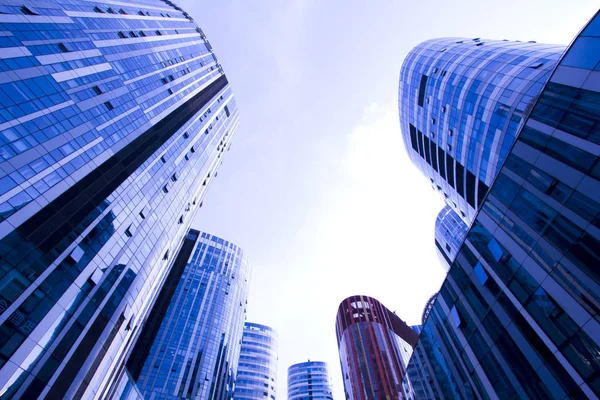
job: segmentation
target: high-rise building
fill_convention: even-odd
[[[167,0],[122,1],[67,1],[4,3],[0,6],[0,250],[0,394],[5,398],[92,398],[104,396],[116,374],[166,276],[176,252],[230,144],[239,120],[231,89],[207,39],[190,16]]]
[[[406,367],[418,335],[401,319],[375,299],[368,296],[352,296],[342,301],[339,307],[336,319],[336,331],[346,399],[366,400],[371,399],[413,399],[413,394],[408,380],[403,384],[406,373]]]
[[[235,385],[234,400],[251,400],[276,399],[277,375],[278,345],[278,340],[276,331],[270,327],[259,324],[246,322],[244,328],[237,374]]]
[[[423,338],[419,338],[418,345],[415,347],[407,367],[407,379],[410,383],[414,392],[414,400],[441,400],[441,398],[434,383],[434,379],[431,373],[430,368],[431,364],[427,362],[427,358],[423,352],[424,340]],[[411,326],[411,327],[417,334],[421,334],[422,330],[421,325]]]
[[[400,125],[405,146],[411,160],[430,180],[433,187],[444,196],[445,200],[468,225],[473,221],[475,214],[515,139],[516,133],[563,51],[564,46],[538,44],[534,42],[518,42],[460,38],[443,38],[426,41],[414,48],[405,59],[400,73],[399,96]]]
[[[468,231],[468,226],[450,206],[446,205],[439,213],[435,222],[435,244],[438,256],[442,264],[445,268],[447,272],[459,249]]]
[[[324,362],[310,361],[292,365],[288,369],[288,400],[333,400],[331,381],[328,370],[328,365]]]
[[[241,248],[230,242],[209,234],[190,230],[177,256],[173,267],[127,362],[127,368],[145,398],[168,400],[195,399],[232,399],[242,338],[249,285],[250,264]]]
[[[417,347],[427,337],[431,355],[427,361],[442,373],[437,378],[444,398],[529,398],[550,399],[583,398],[595,399],[600,397],[600,274],[598,270],[600,263],[600,71],[600,15],[596,14],[568,48],[534,103],[488,192],[433,304],[429,309]]]

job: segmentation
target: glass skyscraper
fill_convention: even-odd
[[[288,400],[333,400],[332,388],[328,370],[328,366],[325,362],[311,361],[291,365],[288,369]]]
[[[429,348],[428,361],[440,373],[435,376],[444,398],[526,398],[535,399],[600,398],[600,274],[598,270],[600,263],[600,17],[598,13],[576,38],[562,57],[539,95],[530,106],[530,111],[487,194],[435,300],[429,309],[417,347],[426,337]]]
[[[435,244],[438,255],[447,272],[459,249],[468,231],[467,225],[450,206],[446,205],[439,213],[435,222]]]
[[[399,96],[400,125],[405,146],[411,160],[430,180],[433,188],[443,194],[445,201],[468,225],[473,221],[475,214],[505,158],[525,117],[564,50],[564,46],[538,44],[534,42],[518,42],[460,38],[443,38],[426,41],[414,48],[405,59],[400,73]]]
[[[190,230],[178,254],[171,272],[160,295],[155,304],[127,363],[127,367],[140,390],[146,398],[165,400],[198,399],[231,399],[236,377],[244,324],[249,284],[250,264],[242,250],[234,244],[212,235]]]
[[[418,335],[403,321],[374,298],[367,296],[350,296],[339,305],[336,321],[336,331],[346,399],[362,400],[377,399],[413,399],[413,392],[408,378],[403,384],[406,373],[406,368]]]
[[[0,395],[4,398],[92,398],[104,396],[167,274],[174,256],[238,126],[238,114],[229,84],[203,32],[187,13],[166,0],[66,1],[6,3],[0,5],[0,333]]]
[[[278,345],[277,334],[275,330],[267,326],[259,324],[246,322],[244,327],[234,395],[234,400],[276,400],[277,375]]]
[[[407,379],[411,384],[414,394],[414,400],[439,400],[443,399],[439,395],[430,370],[431,363],[427,362],[427,358],[423,352],[424,340],[422,336],[419,340],[419,344],[415,347],[407,367]],[[417,334],[421,334],[422,329],[421,325],[411,326],[411,327]]]

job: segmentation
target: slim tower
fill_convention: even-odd
[[[288,400],[333,400],[331,382],[328,371],[328,365],[324,362],[310,361],[292,365],[288,369]]]
[[[246,308],[249,285],[250,265],[242,250],[234,244],[212,235],[190,230],[177,256],[174,266],[127,363],[127,367],[140,390],[146,398],[177,399],[231,399],[237,372]]]
[[[168,1],[152,0],[120,2],[33,2],[0,4],[1,51],[0,84],[0,338],[0,394],[5,398],[104,398],[169,270],[175,254],[223,158],[238,125],[238,113],[229,84],[206,36],[188,14]]]
[[[413,399],[412,389],[408,380],[403,383],[406,373],[406,368],[413,347],[417,341],[417,334],[403,321],[374,298],[366,296],[352,296],[342,301],[339,307],[336,320],[336,332],[345,391],[347,399]]]
[[[234,395],[234,400],[251,400],[276,399],[277,376],[278,344],[277,334],[275,330],[267,326],[259,324],[246,322],[244,327]]]
[[[399,96],[400,123],[405,146],[411,160],[431,182],[432,186],[444,196],[446,202],[468,225],[473,221],[475,214],[515,139],[516,133],[563,51],[564,46],[538,44],[534,42],[518,42],[460,38],[442,38],[427,41],[414,48],[405,59],[400,73]]]

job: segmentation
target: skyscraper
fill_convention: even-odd
[[[596,14],[569,47],[536,99],[482,205],[425,320],[418,346],[426,336],[432,351],[426,362],[440,366],[439,383],[445,398],[541,398],[546,399],[587,398],[594,399],[600,397],[600,325],[598,318],[600,307],[600,162],[600,16]]]
[[[426,41],[414,48],[405,59],[400,73],[399,96],[400,123],[405,146],[411,160],[430,180],[433,187],[443,194],[446,202],[468,225],[473,221],[475,214],[515,139],[516,134],[533,102],[547,80],[565,46],[538,44],[534,42],[517,42],[459,38],[443,38]]]
[[[0,314],[0,393],[7,398],[92,398],[102,396],[135,336],[169,269],[174,255],[227,149],[238,124],[238,115],[229,85],[206,37],[189,15],[168,1],[148,0],[144,2],[124,0],[117,3],[63,1],[0,5],[1,52],[0,71]]]
[[[403,380],[406,374],[406,367],[414,346],[417,341],[417,334],[403,321],[374,298],[367,296],[352,296],[342,301],[339,307],[336,320],[336,331],[346,399],[366,400],[371,399],[413,399],[412,389],[408,380],[403,385]]]
[[[140,390],[146,398],[159,398],[164,400],[197,399],[232,399],[240,352],[249,285],[250,265],[242,250],[234,244],[212,235],[190,230],[178,254],[171,272],[127,363],[127,367]]]
[[[414,400],[442,400],[434,383],[434,378],[430,370],[431,363],[428,362],[423,350],[424,342],[424,338],[420,337],[417,346],[415,347],[407,367],[407,378],[411,385],[414,392]],[[417,334],[421,334],[422,330],[421,325],[411,326],[411,327]]]
[[[59,1],[0,5],[0,83],[0,338],[0,393],[6,398],[91,398],[103,396],[120,365],[165,278],[176,252],[238,126],[238,114],[229,84],[206,37],[189,15],[168,1],[152,0],[120,2]]]
[[[456,256],[457,252],[465,237],[468,231],[468,227],[466,224],[450,206],[446,205],[439,213],[435,222],[435,244],[438,255],[442,264],[445,268],[447,272],[452,262]]]
[[[235,386],[234,400],[249,400],[276,399],[277,376],[278,344],[277,334],[275,330],[267,326],[259,324],[246,322],[244,326],[238,369]]]
[[[310,361],[292,365],[288,369],[288,400],[333,400],[332,389],[328,369],[328,365],[324,362]]]

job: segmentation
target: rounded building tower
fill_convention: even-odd
[[[288,400],[333,400],[331,381],[329,376],[328,365],[324,362],[310,361],[292,365],[288,369]]]
[[[277,375],[277,369],[278,351],[277,353],[278,340],[276,331],[270,327],[259,324],[246,322],[244,327],[234,395],[234,400],[263,400],[276,399]]]
[[[505,158],[526,115],[564,50],[564,46],[539,44],[532,42],[520,42],[459,38],[440,38],[421,43],[408,54],[402,66],[399,85],[399,109],[401,129],[405,146],[411,160],[431,181],[433,187],[444,195],[446,203],[452,207],[468,225],[472,222],[476,212]]]
[[[413,348],[417,341],[418,335],[396,315],[374,298],[367,296],[352,296],[342,301],[339,307],[336,320],[336,330],[346,399],[360,400],[381,399],[412,399],[412,389],[408,380],[403,384],[407,365]]]

